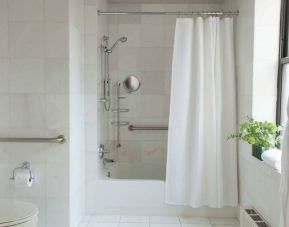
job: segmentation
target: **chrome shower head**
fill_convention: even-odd
[[[114,48],[116,47],[119,42],[123,42],[121,43],[127,42],[127,37],[122,37],[117,40],[115,42],[109,49],[106,49],[106,53],[111,53]]]

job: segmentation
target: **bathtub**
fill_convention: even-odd
[[[166,169],[165,166],[158,163],[131,163],[122,162],[114,164],[109,164],[106,169],[105,167],[106,175],[106,176],[115,179],[128,179],[149,180],[165,180]]]
[[[147,166],[138,164],[115,164],[106,169],[106,174],[110,173],[110,177],[106,177],[101,180],[92,180],[88,182],[87,187],[87,213],[91,215],[151,215],[177,215],[182,216],[217,217],[236,217],[237,212],[237,208],[232,208],[216,209],[206,208],[194,209],[184,206],[172,206],[165,203],[165,181],[163,179],[165,175],[161,175],[158,171],[160,167],[164,171],[163,167],[148,164]],[[153,177],[156,179],[146,179],[149,177]],[[159,174],[154,175],[150,175],[154,172]],[[141,168],[136,171],[136,167]],[[138,179],[133,179],[134,177],[138,177]]]

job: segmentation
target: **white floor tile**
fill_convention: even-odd
[[[181,224],[210,224],[210,222],[208,218],[194,217],[180,217],[180,220]]]
[[[122,223],[149,223],[149,216],[121,216],[120,221]]]
[[[91,216],[90,220],[88,221],[91,222],[106,223],[118,223],[120,220],[120,216],[110,215],[102,215],[98,216]]]
[[[181,227],[181,224],[171,224],[165,223],[167,224],[164,223],[162,224],[150,224],[150,227]]]
[[[180,224],[180,222],[178,217],[170,216],[151,216],[150,219],[150,223],[155,224]]]
[[[222,225],[223,224],[219,225],[213,225],[213,227],[240,227],[240,225],[224,224]]]
[[[163,216],[131,216],[109,215],[88,216],[83,217],[82,221],[79,227],[239,227],[239,221],[234,218],[212,218],[190,217]]]
[[[196,223],[192,224],[181,224],[182,227],[213,227],[212,224],[199,224]]]
[[[92,223],[88,223],[87,227],[118,227],[118,223],[102,223],[90,222]]]
[[[211,223],[211,224],[216,225],[230,225],[228,224],[233,225],[239,225],[239,221],[237,219],[233,218],[209,218],[209,219]]]
[[[149,227],[149,223],[121,223],[120,222],[119,227]]]

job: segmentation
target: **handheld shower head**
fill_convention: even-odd
[[[119,42],[123,42],[121,43],[127,42],[127,37],[122,37],[117,40],[115,42],[111,47],[106,50],[107,53],[111,53],[113,49],[117,46]]]

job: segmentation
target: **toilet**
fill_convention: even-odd
[[[38,208],[34,205],[29,203],[11,200],[5,199],[4,200],[0,200],[0,227],[37,227],[38,217]]]

